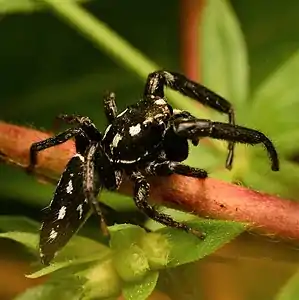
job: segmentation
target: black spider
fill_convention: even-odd
[[[279,163],[277,153],[271,141],[261,132],[251,129],[235,125],[233,109],[230,103],[205,87],[188,79],[181,74],[165,71],[157,71],[149,75],[145,87],[143,98],[138,102],[118,114],[114,94],[110,93],[105,97],[104,102],[105,113],[109,123],[103,136],[89,118],[75,115],[61,115],[57,118],[75,126],[53,137],[33,144],[30,150],[30,163],[28,170],[32,171],[37,162],[37,152],[62,143],[74,137],[77,153],[72,157],[60,179],[52,201],[47,209],[42,225],[40,236],[40,255],[43,263],[48,264],[59,249],[63,247],[89,216],[92,209],[100,219],[102,232],[108,235],[107,230],[97,197],[101,189],[117,190],[125,173],[134,183],[134,200],[137,207],[151,218],[165,225],[178,228],[197,235],[202,238],[205,234],[172,219],[170,216],[160,213],[148,203],[149,191],[149,184],[146,178],[147,175],[167,176],[174,173],[197,178],[207,178],[206,170],[191,167],[180,163],[188,157],[188,140],[192,141],[193,145],[198,145],[200,138],[207,137],[229,141],[226,167],[231,169],[235,142],[253,144],[263,143],[269,154],[272,164],[272,171],[279,171]],[[188,112],[174,109],[168,104],[164,94],[165,85],[210,107],[229,116],[229,124],[203,119],[197,119]]]

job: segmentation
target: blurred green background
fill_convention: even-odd
[[[90,116],[101,130],[106,126],[102,106],[102,95],[105,90],[110,90],[116,93],[119,110],[136,101],[142,96],[144,81],[132,71],[119,64],[48,10],[43,10],[34,12],[10,11],[4,1],[0,1],[0,35],[1,39],[0,52],[1,87],[0,91],[1,117],[3,121],[29,126],[40,129],[51,130],[55,116],[61,113],[76,113]],[[183,7],[192,1],[159,0],[143,1],[132,0],[122,1],[103,1],[88,1],[84,6],[95,16],[108,25],[135,47],[161,67],[187,73],[186,66],[181,54],[188,45],[182,45],[182,37],[186,29],[182,27],[182,19],[186,23]],[[235,0],[230,2],[241,26],[247,47],[250,76],[250,91],[254,91],[281,65],[297,52],[299,47],[299,2],[294,0],[278,1],[239,1]],[[0,165],[0,208],[1,214],[25,215],[37,220],[41,218],[40,211],[51,199],[54,187],[40,184],[33,178],[11,167]],[[206,295],[201,299],[272,299],[279,288],[294,270],[284,260],[284,255],[290,255],[290,249],[279,248],[279,261],[282,266],[278,277],[276,290],[271,283],[274,265],[266,266],[262,271],[266,277],[265,288],[252,286],[246,280],[238,285],[246,288],[234,295],[227,287],[223,287],[229,298],[217,298]],[[131,201],[127,197],[105,194],[106,199]],[[247,260],[241,271],[250,277],[258,269],[245,270],[249,265]],[[198,29],[198,36],[193,37],[203,42],[200,25]],[[219,69],[215,68],[215,76],[219,77]],[[237,117],[239,124],[245,122],[239,118],[237,109]],[[239,270],[233,268],[234,278]],[[217,268],[213,265],[207,272],[214,274],[210,269]],[[220,74],[225,78],[231,74]],[[18,6],[18,1],[10,1]],[[241,117],[247,112],[240,112]],[[258,256],[260,249],[253,256]],[[177,299],[173,292],[172,299]],[[297,263],[297,255],[293,254],[295,259]],[[271,124],[272,119],[266,121]],[[185,299],[198,299],[190,297]]]

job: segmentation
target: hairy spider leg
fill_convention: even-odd
[[[154,220],[162,224],[167,226],[172,227],[183,230],[189,233],[191,233],[200,238],[204,239],[205,235],[204,233],[192,228],[185,224],[174,220],[169,216],[165,214],[158,212],[154,207],[149,204],[148,200],[149,196],[150,186],[144,175],[137,171],[130,174],[130,178],[134,183],[134,200],[137,207],[140,210],[149,217]]]
[[[190,177],[196,178],[200,178],[202,179],[207,178],[208,175],[206,171],[203,169],[191,167],[187,165],[180,163],[172,161],[166,160],[168,161],[157,162],[153,162],[149,164],[145,171],[147,175],[166,176],[173,174],[177,174]]]
[[[79,115],[71,114],[61,114],[56,117],[56,120],[62,121],[66,123],[66,124],[75,125],[80,128],[84,131],[86,137],[91,141],[97,141],[95,142],[101,141],[102,137],[102,136],[101,132],[97,129],[95,125],[89,117]]]
[[[117,116],[117,106],[115,100],[115,93],[111,92],[107,92],[104,96],[103,103],[104,101],[104,109],[105,115],[109,123],[112,123],[113,121]]]
[[[200,102],[202,104],[209,107],[214,109],[219,112],[227,114],[229,119],[229,124],[235,125],[235,116],[232,104],[222,97],[213,92],[204,86],[192,81],[183,75],[178,73],[160,70],[149,74],[145,87],[144,94],[145,98],[146,97],[154,96],[164,98],[164,86],[170,87],[170,88],[179,92],[182,94]],[[226,161],[226,168],[231,170],[234,156],[234,141],[229,141],[228,146],[228,153]]]
[[[279,161],[277,153],[275,148],[271,141],[262,133],[256,130],[250,129],[245,127],[219,122],[213,122],[209,120],[203,119],[197,119],[192,121],[192,120],[180,122],[174,121],[173,126],[176,133],[180,136],[190,139],[194,138],[194,136],[203,137],[207,137],[229,141],[239,142],[240,143],[249,144],[253,145],[262,143],[265,147],[269,154],[272,165],[271,167],[273,171],[279,171]]]
[[[109,236],[109,232],[102,212],[99,201],[97,200],[97,196],[98,192],[95,188],[96,181],[95,176],[95,170],[94,168],[95,162],[94,160],[96,151],[100,145],[99,143],[92,143],[86,152],[85,158],[85,162],[83,166],[83,190],[86,198],[90,204],[93,209],[95,213],[98,217],[100,222],[100,227],[102,232],[105,236]]]
[[[98,142],[102,140],[102,135],[95,126],[94,124],[89,117],[79,115],[71,114],[61,114],[56,117],[56,120],[65,122],[66,124],[75,125],[82,129],[84,132],[84,134],[77,135],[75,138],[76,151],[84,156],[86,150],[90,144],[91,140],[92,141]]]
[[[79,135],[85,135],[84,131],[80,128],[71,128],[55,136],[49,138],[45,140],[38,142],[32,144],[30,148],[29,164],[27,168],[27,172],[32,172],[34,169],[37,163],[37,153],[48,148],[56,146],[66,142],[68,140]]]

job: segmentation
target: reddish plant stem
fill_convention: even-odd
[[[279,197],[257,192],[246,188],[210,178],[201,180],[177,175],[173,175],[169,177],[150,178],[151,188],[151,197],[154,202],[190,212],[202,217],[247,222],[251,224],[251,229],[257,232],[286,239],[299,240],[299,204]],[[49,134],[28,128],[0,122],[0,157],[4,162],[13,164],[23,168],[28,165],[28,156],[30,145],[34,142],[47,138]],[[36,174],[49,181],[56,180],[58,176],[63,170],[66,163],[75,152],[74,144],[71,140],[59,146],[42,151],[39,155],[39,160],[36,170]],[[131,195],[132,193],[132,186],[126,179],[120,188],[120,192]]]
[[[181,58],[183,70],[183,73],[193,80],[200,81],[200,71],[201,67],[199,57],[200,59],[200,45],[199,47],[200,40],[199,31],[199,27],[201,20],[202,11],[204,6],[204,0],[182,0],[181,3],[180,14],[180,18],[181,54]]]
[[[183,72],[187,77],[197,82],[201,82],[201,71],[202,67],[201,62],[200,44],[203,38],[200,35],[201,30],[199,30],[202,19],[202,16],[205,4],[205,0],[183,0],[179,3],[181,4],[180,15],[180,37],[181,57],[181,61]],[[202,142],[212,147],[214,146],[209,139],[203,138]],[[206,109],[199,103],[194,103],[201,109]]]

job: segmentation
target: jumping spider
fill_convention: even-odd
[[[277,153],[271,141],[261,132],[251,129],[235,125],[234,114],[231,104],[226,100],[203,86],[188,79],[181,74],[165,71],[157,71],[149,74],[145,87],[143,98],[135,104],[118,113],[114,93],[108,93],[104,99],[104,109],[109,124],[102,136],[92,121],[87,117],[75,115],[61,115],[57,118],[75,126],[55,136],[33,144],[30,149],[30,163],[28,170],[32,171],[37,163],[37,153],[42,150],[65,142],[75,137],[76,153],[69,161],[59,181],[52,201],[47,209],[42,225],[40,236],[40,255],[43,263],[48,264],[59,249],[63,247],[86,220],[92,209],[100,220],[103,233],[107,235],[107,230],[97,197],[102,188],[110,190],[118,190],[124,175],[128,176],[134,184],[134,200],[137,207],[149,217],[167,226],[175,227],[194,234],[202,238],[204,234],[182,223],[173,220],[170,216],[160,213],[148,203],[150,187],[146,175],[165,176],[176,174],[198,178],[207,178],[206,170],[191,167],[181,163],[188,157],[188,139],[196,146],[202,137],[209,137],[228,141],[228,155],[226,163],[226,167],[230,169],[232,165],[235,142],[249,144],[264,144],[270,156],[273,171],[279,171],[279,163]],[[165,85],[220,112],[228,115],[229,123],[214,122],[206,119],[197,119],[190,112],[173,109],[166,99],[164,93]]]

